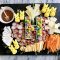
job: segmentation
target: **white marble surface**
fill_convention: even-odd
[[[45,3],[60,3],[60,0],[0,0],[0,4],[4,4],[2,3],[7,4],[7,3],[9,4],[12,3],[10,4],[17,3],[42,3],[40,2]]]
[[[0,60],[58,60],[58,57],[56,56],[0,56]]]

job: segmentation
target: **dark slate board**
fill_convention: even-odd
[[[13,23],[6,24],[6,25],[0,22],[0,55],[12,55],[12,54],[8,48],[6,47],[4,46],[6,46],[2,41],[2,37],[1,34],[2,36],[3,27],[6,26],[11,25]],[[48,53],[48,52],[47,48],[46,50],[42,51],[39,53],[30,52],[26,53],[21,52],[17,51],[19,52],[15,55],[59,55],[60,53],[60,52],[58,52],[51,54],[53,53]],[[33,4],[2,4],[1,6],[0,4],[0,8],[2,6],[9,6],[13,8],[16,13],[17,9],[26,10],[25,6],[26,7],[28,5],[32,5],[33,7]],[[52,3],[54,4],[51,4],[52,6],[57,7],[57,12],[56,16],[58,20],[57,22],[60,22],[60,4],[56,3]]]

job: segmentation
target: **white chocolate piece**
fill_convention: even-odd
[[[8,26],[6,27],[5,25],[2,37],[3,42],[8,46],[10,46],[13,39],[11,36],[11,30],[10,26]]]

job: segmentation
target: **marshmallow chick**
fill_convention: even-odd
[[[19,49],[19,45],[16,39],[15,38],[15,42],[13,39],[13,42],[15,49]]]
[[[15,53],[16,55],[17,51],[13,46],[14,45],[12,45],[8,47],[14,55]]]

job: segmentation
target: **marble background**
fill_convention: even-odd
[[[60,59],[58,59],[58,56],[0,56],[0,60],[56,60],[60,60]]]
[[[21,55],[23,56],[19,55],[21,56],[17,55],[19,56],[10,56],[6,55],[8,56],[0,56],[0,60],[60,60],[59,56],[31,56],[33,55],[29,56],[30,55],[25,56]],[[18,4],[23,3],[60,3],[60,0],[0,0],[0,4],[11,4],[15,3],[13,4],[20,3]]]
[[[14,4],[19,3],[60,3],[60,0],[0,0],[0,4],[11,4],[16,3]]]

